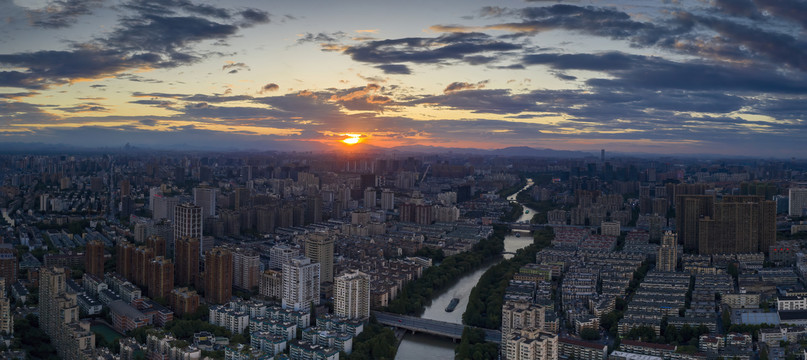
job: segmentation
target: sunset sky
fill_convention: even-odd
[[[571,150],[596,150],[669,154],[717,154],[786,157],[807,155],[807,0],[477,1],[210,1],[0,0],[0,142],[36,142],[85,146],[186,146],[190,149],[321,149],[323,143],[344,146],[345,133],[362,134],[361,142],[380,147],[416,145],[486,148],[517,146]]]

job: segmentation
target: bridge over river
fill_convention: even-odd
[[[412,332],[421,333],[449,338],[460,341],[465,325],[415,317],[384,312],[372,311],[380,325],[381,324],[407,330]],[[501,343],[501,332],[497,330],[482,329],[485,333],[485,340],[490,342]]]

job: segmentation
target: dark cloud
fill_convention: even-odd
[[[36,95],[40,94],[37,92],[19,92],[17,93],[0,93],[0,99],[19,99]]]
[[[229,63],[222,66],[222,70],[228,70],[228,73],[232,74],[237,72],[241,70],[245,70],[249,71],[251,70],[249,66],[242,62],[237,62],[239,63]]]
[[[559,54],[555,53],[549,54],[537,54],[524,56],[523,61],[524,65],[533,65],[540,64],[549,65],[553,68],[558,69],[569,69],[598,71],[621,70],[631,69],[635,62],[639,62],[643,57],[638,55],[634,55],[618,52],[608,52],[599,54]]]
[[[283,115],[276,110],[263,107],[219,106],[203,102],[199,103],[189,103],[181,110],[184,118],[192,118],[196,121],[210,121],[218,123],[231,124],[237,124],[243,121],[248,121],[250,124],[276,127],[283,126],[281,121],[276,121],[277,116]]]
[[[67,107],[58,107],[55,109],[70,113],[93,112],[108,112],[109,109],[97,103],[85,103]]]
[[[29,10],[28,15],[31,25],[46,28],[59,28],[68,27],[76,23],[79,16],[91,14],[94,9],[102,4],[104,0],[53,0],[48,2],[47,6],[41,9]]]
[[[675,62],[656,57],[650,57],[613,52],[598,54],[541,54],[525,56],[523,60],[526,65],[543,64],[555,69],[566,70],[571,69],[601,71],[614,75],[613,79],[596,78],[587,81],[588,85],[611,88],[680,89],[687,90],[715,90],[755,92],[800,93],[807,92],[807,78],[804,74],[786,76],[773,69],[750,66],[724,66],[720,64],[701,62]]]
[[[755,4],[750,0],[714,0],[714,5],[717,10],[724,13],[735,16],[749,18],[761,18],[762,16]]]
[[[770,13],[771,14],[798,24],[803,28],[807,28],[807,2],[800,0],[754,0],[754,3],[761,9]]]
[[[478,56],[488,54],[485,56],[501,55],[502,52],[521,49],[521,45],[496,40],[485,34],[479,33],[451,33],[433,38],[423,38],[417,37],[371,41],[357,45],[347,47],[343,52],[356,61],[368,63],[383,64],[387,65],[405,63],[431,64],[444,63],[448,61],[463,61],[466,56]],[[478,61],[479,57],[473,57],[468,60],[472,62]],[[391,72],[385,69],[387,73]]]
[[[0,101],[0,125],[5,125],[13,123],[47,122],[57,120],[58,117],[42,109],[47,106],[15,101]]]
[[[383,111],[386,106],[390,105],[394,102],[390,97],[380,94],[381,88],[378,84],[368,84],[367,86],[340,90],[335,91],[330,97],[329,101],[335,102],[341,105],[348,110],[363,111]]]
[[[450,84],[445,88],[443,92],[446,93],[465,90],[478,89],[484,88],[484,86],[489,82],[486,80],[475,84],[466,82],[454,82]]]
[[[323,43],[330,44],[339,42],[347,36],[347,34],[341,31],[337,32],[331,33],[306,33],[302,36],[296,41],[297,44],[312,43],[317,43],[321,44]]]
[[[158,58],[163,61],[179,64],[192,62],[198,59],[196,55],[179,52],[188,44],[211,39],[223,39],[235,34],[238,28],[236,25],[216,22],[201,17],[185,16],[163,16],[147,14],[140,16],[127,18],[122,21],[122,26],[117,29],[103,42],[109,47],[126,51],[139,52],[149,60],[156,61]]]
[[[807,25],[807,3],[790,0],[714,0],[714,10],[705,15],[682,10],[666,11],[652,21],[644,21],[625,12],[610,8],[561,4],[539,7],[529,7],[518,11],[521,22],[507,22],[481,27],[492,30],[505,30],[520,34],[530,34],[559,29],[573,31],[618,40],[628,40],[633,47],[657,47],[676,52],[729,63],[741,63],[754,62],[772,66],[784,64],[795,69],[807,70],[807,48],[797,30],[771,26],[772,22],[765,13],[789,19],[803,26]],[[470,31],[474,29],[455,26],[449,28],[437,26],[438,31]],[[513,16],[513,11],[500,10],[501,15]]]
[[[577,77],[560,72],[554,71],[556,72],[552,72],[553,75],[559,79],[567,81],[572,81],[577,80]]]
[[[152,119],[143,119],[138,122],[140,123],[147,126],[154,126],[158,123],[156,120]]]
[[[535,100],[530,97],[510,94],[509,90],[501,89],[492,89],[490,90],[471,90],[450,92],[444,95],[431,96],[427,96],[409,103],[409,105],[422,104],[427,104],[447,107],[464,110],[470,110],[475,113],[508,114],[515,114],[527,111],[537,111],[540,109],[535,105]]]
[[[149,93],[137,92],[133,92],[131,96],[138,97],[163,98],[171,98],[175,99],[184,98],[190,96],[189,94],[181,94],[167,93],[153,92]]]
[[[275,91],[279,90],[279,86],[277,84],[273,83],[271,83],[264,85],[261,89],[260,93],[266,92]]]
[[[712,40],[711,50],[708,46],[705,55],[710,55],[708,51],[713,50],[714,57],[727,57],[737,60],[747,58],[763,59],[778,64],[784,64],[803,71],[807,70],[807,47],[802,39],[798,39],[789,34],[767,31],[759,27],[746,25],[724,19],[714,17],[695,16],[691,17],[698,23],[711,29],[721,35],[722,39]],[[699,42],[692,52],[699,52],[703,51]]]
[[[383,65],[379,65],[375,67],[381,70],[386,74],[400,74],[407,75],[412,73],[408,66],[400,64],[385,64]]]
[[[481,65],[490,63],[495,61],[498,59],[494,56],[487,56],[478,55],[474,56],[467,56],[463,57],[463,61],[464,61],[471,65]]]
[[[506,8],[501,7],[497,6],[485,6],[480,9],[479,14],[482,17],[498,17],[506,15],[511,13],[512,11]]]
[[[690,31],[691,24],[679,21],[665,25],[659,25],[634,20],[630,15],[624,12],[608,8],[601,8],[589,6],[583,7],[574,5],[558,4],[553,6],[539,7],[530,7],[521,10],[522,22],[498,24],[490,27],[495,28],[521,32],[537,32],[560,29],[579,31],[594,35],[616,39],[628,39],[638,45],[647,46],[655,44],[665,37]]]
[[[163,108],[171,108],[175,103],[175,102],[163,100],[151,99],[145,99],[141,100],[129,101],[129,103],[144,105],[148,105]]]
[[[247,9],[240,12],[240,14],[246,22],[245,26],[250,26],[256,24],[266,23],[270,21],[270,13],[257,9]]]
[[[132,0],[124,3],[123,7],[131,9],[143,14],[162,15],[171,15],[183,12],[209,17],[213,17],[223,19],[230,19],[232,15],[232,10],[221,8],[206,4],[194,4],[193,2],[184,0]]]
[[[86,43],[74,43],[69,50],[55,51],[41,51],[12,54],[0,54],[0,65],[20,69],[0,71],[0,86],[40,89],[66,84],[76,80],[96,79],[122,73],[127,70],[146,68],[171,68],[196,62],[208,55],[193,51],[192,45],[207,40],[222,40],[234,35],[240,27],[250,26],[263,21],[259,17],[249,16],[251,20],[229,20],[231,11],[207,5],[199,5],[186,1],[163,0],[159,1],[133,1],[125,3],[122,8],[135,11],[121,17],[116,27],[105,36]],[[130,80],[137,81],[143,79],[130,73]],[[262,12],[254,10],[253,15]],[[75,1],[69,4],[82,4]]]
[[[163,83],[163,81],[157,79],[149,78],[134,74],[130,73],[121,73],[116,75],[115,74],[115,78],[134,82],[151,83],[155,84],[159,83]]]
[[[27,69],[27,71],[6,71],[0,72],[0,86],[41,89],[56,85],[62,85],[76,79],[92,79],[104,77],[128,69],[160,64],[152,63],[131,57],[126,57],[120,52],[115,50],[77,49],[72,51],[40,51],[36,52],[6,55],[0,55],[0,63]]]

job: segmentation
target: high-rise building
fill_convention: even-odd
[[[181,316],[187,314],[191,314],[197,311],[199,306],[200,298],[197,292],[186,287],[181,288],[176,288],[171,291],[169,295],[169,305],[176,314]]]
[[[714,217],[714,196],[710,195],[676,195],[675,200],[676,224],[676,230],[679,242],[683,244],[685,250],[697,250],[699,239],[699,222],[704,217]]]
[[[216,215],[216,205],[217,189],[207,186],[202,186],[193,188],[194,204],[202,208],[202,213],[204,218],[213,217]]]
[[[117,256],[116,265],[116,273],[133,282],[134,264],[134,256],[135,246],[127,241],[126,240],[117,242],[116,258]]]
[[[99,277],[103,277],[104,271],[104,242],[99,240],[92,240],[87,242],[85,252],[85,272]]]
[[[198,238],[185,237],[180,238],[176,241],[175,264],[175,285],[180,286],[186,286],[193,285],[199,273],[200,258],[199,253],[200,242]]]
[[[202,208],[196,205],[189,203],[184,203],[176,206],[174,226],[174,239],[189,238],[194,238],[198,240],[199,246],[198,250],[200,258],[204,250],[201,245],[202,241],[203,223]]]
[[[129,180],[127,179],[122,179],[120,183],[120,193],[121,197],[126,196],[130,196],[131,192],[131,185]]]
[[[45,212],[47,212],[49,208],[49,205],[48,207],[49,202],[48,197],[49,199],[49,194],[42,194],[40,197],[40,205],[39,207],[40,211]]]
[[[77,360],[89,359],[94,355],[95,345],[95,336],[90,330],[90,323],[85,321],[79,321],[79,308],[77,304],[77,294],[66,292],[66,280],[69,276],[69,269],[58,267],[41,267],[40,272],[39,315],[40,327],[48,336],[56,349],[60,359]]]
[[[790,188],[788,194],[789,192],[789,207],[788,216],[803,216],[807,210],[807,188]]]
[[[334,303],[335,301],[334,314],[352,319],[359,319],[363,320],[369,318],[370,312],[370,276],[359,271],[351,271],[343,274],[335,278],[334,291]]]
[[[237,187],[234,192],[234,210],[238,210],[245,207],[249,204],[250,196],[250,190],[244,187]]]
[[[256,206],[256,221],[257,231],[260,233],[269,233],[274,232],[276,225],[276,207],[266,205]]]
[[[170,221],[175,221],[175,209],[179,201],[178,197],[170,196],[165,196],[161,194],[156,194],[153,198],[153,203],[152,218],[156,221],[162,219],[166,219]]]
[[[218,247],[206,252],[205,259],[205,298],[208,303],[217,304],[223,304],[229,302],[232,297],[233,275],[232,276],[233,266],[233,254],[229,249]]]
[[[534,328],[539,329],[543,329],[545,324],[545,307],[525,301],[507,301],[502,307],[502,325],[501,330],[503,339],[508,337],[514,332],[518,330]]]
[[[360,178],[360,186],[362,186],[358,189],[366,189],[368,188],[377,186],[377,182],[378,178],[376,175],[372,174],[363,174]]]
[[[284,264],[282,272],[283,278],[283,285],[282,304],[283,308],[292,308],[295,310],[309,311],[312,304],[319,305],[320,289],[320,263],[311,263],[311,259],[303,256],[292,258],[289,264]]]
[[[168,299],[168,295],[174,289],[174,265],[172,261],[161,256],[156,256],[149,262],[148,275],[148,293],[151,298],[157,298]]]
[[[233,252],[233,286],[235,286],[242,289],[249,290],[258,285],[258,281],[260,269],[260,257],[258,253],[252,250],[244,249],[238,249]]]
[[[508,338],[502,338],[502,358],[508,360],[554,360],[558,359],[558,335],[540,330],[541,329],[532,328],[512,332]]]
[[[714,217],[706,217],[700,220],[698,250],[699,254],[727,254],[768,252],[770,246],[774,245],[776,236],[776,206],[774,201],[766,200],[760,196],[724,196],[721,202],[715,204]]]
[[[8,298],[9,292],[5,291],[6,284],[4,278],[0,277],[0,333],[4,333],[6,334],[13,335],[14,323],[14,319],[12,311],[11,313],[10,299]]]
[[[154,256],[167,256],[167,244],[165,239],[161,236],[155,235],[151,235],[146,240],[146,247],[151,248],[153,251]]]
[[[18,262],[16,256],[16,250],[10,246],[12,244],[3,244],[0,247],[0,277],[5,278],[6,282],[4,290],[9,293],[11,285],[15,283],[17,280]]]
[[[389,189],[385,189],[382,191],[381,198],[381,209],[384,210],[390,211],[394,209],[394,192]]]
[[[663,237],[660,248],[658,249],[656,270],[666,272],[675,272],[677,267],[678,253],[678,243],[676,234],[675,234],[670,231],[666,231]]]
[[[133,268],[133,276],[130,281],[143,288],[148,288],[149,264],[154,257],[154,253],[152,249],[144,246],[139,246],[134,250]]]
[[[375,207],[376,203],[376,192],[375,188],[370,187],[365,189],[363,199],[363,204],[365,209],[372,209]]]
[[[259,293],[263,296],[273,299],[280,300],[283,295],[283,277],[281,271],[273,270],[266,270],[261,273],[259,288]]]
[[[617,236],[616,237],[620,236],[621,231],[621,227],[619,221],[612,221],[608,222],[604,221],[601,224],[601,235]]]
[[[333,282],[333,270],[334,238],[329,234],[325,232],[316,232],[306,235],[305,248],[305,255],[313,261],[313,262],[321,264],[321,275],[320,279],[322,283],[329,282]]]
[[[306,224],[322,222],[323,202],[322,196],[318,193],[314,193],[308,195],[306,199],[305,216],[305,222]]]

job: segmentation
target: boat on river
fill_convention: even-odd
[[[445,309],[446,312],[453,312],[459,303],[460,299],[456,298],[452,298],[452,299],[449,304]]]

